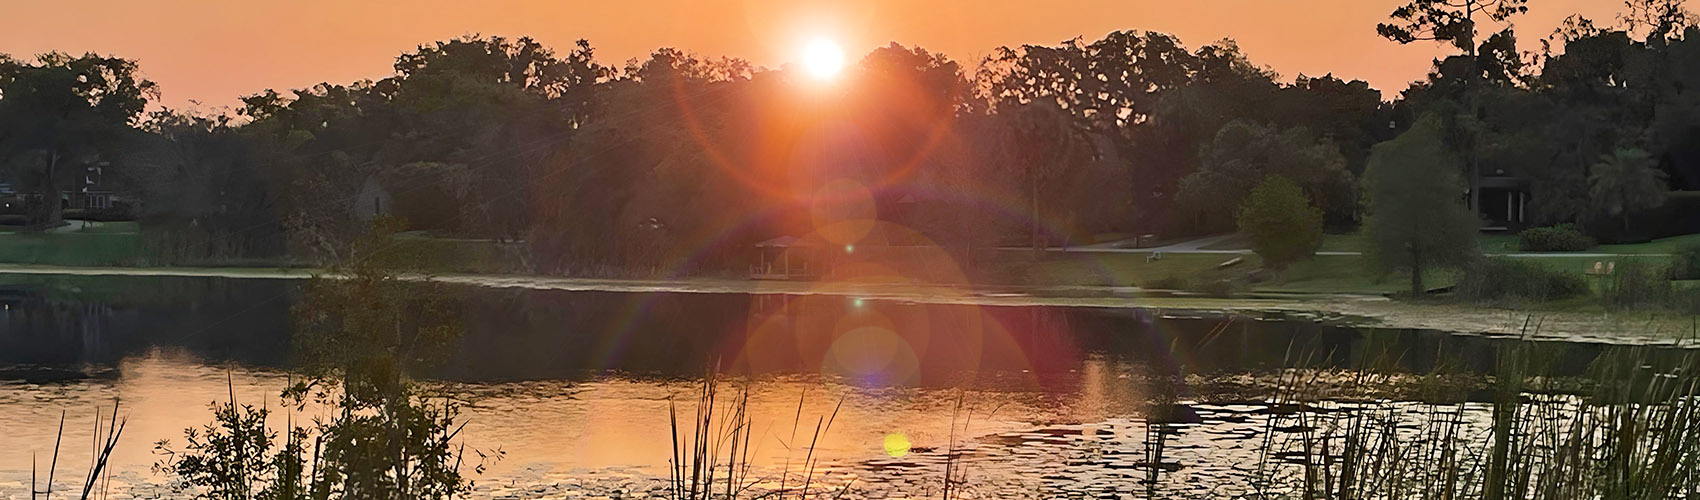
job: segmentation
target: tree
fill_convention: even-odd
[[[1588,182],[1588,192],[1590,200],[1590,210],[1596,217],[1605,218],[1615,217],[1620,219],[1625,238],[1629,234],[1631,214],[1636,211],[1656,208],[1662,204],[1666,193],[1665,174],[1656,168],[1654,162],[1647,152],[1634,148],[1618,148],[1613,152],[1603,156],[1591,166]]]
[[[1238,229],[1251,237],[1253,249],[1270,268],[1281,269],[1288,264],[1313,255],[1320,244],[1322,233],[1322,211],[1311,205],[1310,200],[1296,183],[1279,174],[1272,174],[1251,191],[1239,208]]]
[[[1082,169],[1094,156],[1092,141],[1078,127],[1072,116],[1055,104],[1048,101],[1037,101],[999,114],[1010,114],[1008,147],[1013,148],[1013,154],[1009,155],[1027,188],[1032,220],[1030,240],[1036,259],[1042,257],[1046,244],[1043,237],[1040,221],[1047,220],[1045,214],[1050,208],[1055,188],[1065,176]]]
[[[136,214],[144,229],[142,237],[150,257],[165,262],[182,262],[208,258],[228,258],[278,255],[284,251],[281,222],[275,211],[274,179],[267,176],[272,170],[259,167],[254,159],[252,139],[240,133],[227,116],[208,116],[165,110],[150,113],[140,132],[132,133],[113,162],[124,175],[128,189],[143,201]]]
[[[1278,130],[1272,126],[1242,121],[1230,122],[1220,129],[1213,140],[1202,147],[1199,169],[1182,180],[1177,202],[1195,218],[1188,221],[1193,227],[1204,231],[1225,230],[1232,227],[1236,209],[1257,184],[1270,175],[1279,175],[1300,186],[1308,197],[1334,219],[1349,220],[1357,207],[1352,194],[1352,177],[1338,148],[1328,141],[1315,139],[1308,130],[1301,128]]]
[[[294,308],[295,339],[300,379],[282,393],[286,404],[299,410],[309,398],[332,411],[305,427],[289,421],[283,446],[275,446],[276,433],[266,426],[269,410],[231,402],[214,404],[215,423],[184,431],[188,446],[179,453],[165,440],[155,446],[166,457],[157,468],[182,480],[179,487],[193,486],[204,492],[200,499],[446,499],[468,491],[472,486],[461,470],[464,446],[455,446],[457,411],[452,403],[434,404],[412,381],[419,371],[443,360],[462,330],[458,315],[439,283],[402,275],[418,271],[419,257],[393,241],[399,222],[380,216],[342,255],[350,256],[327,276],[315,276],[304,286],[303,301]],[[484,463],[476,463],[471,470],[483,471]]]
[[[1378,145],[1373,149],[1363,180],[1363,192],[1368,201],[1368,213],[1363,230],[1368,236],[1368,253],[1375,265],[1384,272],[1410,271],[1411,295],[1416,298],[1424,292],[1423,273],[1432,268],[1466,264],[1479,253],[1476,237],[1478,222],[1472,212],[1458,201],[1465,188],[1458,178],[1458,159],[1443,142],[1443,126],[1439,117],[1427,114],[1409,130],[1395,139]]]
[[[1501,33],[1479,48],[1476,41],[1479,35],[1478,24],[1484,20],[1503,24],[1513,16],[1527,12],[1527,0],[1411,0],[1407,4],[1395,9],[1389,16],[1392,22],[1378,24],[1377,31],[1381,36],[1402,44],[1426,40],[1450,44],[1462,53],[1462,64],[1469,68],[1463,80],[1463,92],[1467,116],[1473,119],[1479,115],[1478,82],[1484,79],[1484,74],[1505,64],[1480,64],[1478,55],[1485,49],[1496,55],[1504,52],[1503,48],[1509,44],[1512,48],[1510,59],[1516,59],[1514,45],[1510,32]],[[1463,145],[1465,166],[1470,174],[1469,183],[1470,209],[1480,207],[1480,170],[1474,150],[1476,140],[1472,138]],[[1469,129],[1470,120],[1453,122]],[[1497,63],[1504,61],[1505,57],[1489,57]],[[1441,69],[1457,65],[1440,62]]]
[[[155,84],[141,77],[134,60],[88,54],[76,58],[59,51],[38,55],[34,64],[0,55],[0,162],[9,162],[19,167],[22,178],[34,181],[40,200],[32,215],[33,222],[48,228],[62,223],[61,182],[77,174],[72,168],[88,165],[111,147],[116,137],[133,125],[142,112],[149,98],[158,96]]]
[[[1526,12],[1528,0],[1412,0],[1406,5],[1396,8],[1389,16],[1393,22],[1379,24],[1376,31],[1382,36],[1402,44],[1426,40],[1451,44],[1471,57],[1475,56],[1478,21],[1489,20],[1497,23],[1504,22],[1512,16]]]

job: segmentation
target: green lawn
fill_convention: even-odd
[[[1210,276],[1217,272],[1216,266],[1238,256],[1205,254],[1165,254],[1161,260],[1146,262],[1148,253],[1082,253],[1052,254],[1040,262],[1029,262],[1030,254],[1026,252],[1002,252],[1004,271],[1010,284],[1080,285],[1105,286],[1140,286],[1171,278],[1196,279]],[[1254,262],[1243,262],[1235,268],[1255,268]],[[1255,261],[1255,256],[1248,256],[1250,261]]]
[[[1165,254],[1161,260],[1146,262],[1147,253],[1054,253],[1042,262],[1031,262],[1027,252],[1002,252],[997,262],[987,264],[998,268],[994,282],[1001,284],[1103,286],[1145,286],[1172,285],[1177,278],[1195,287],[1202,283],[1231,278],[1243,279],[1261,266],[1261,259],[1254,255],[1202,254]],[[1405,291],[1408,287],[1408,274],[1380,274],[1373,270],[1361,255],[1321,255],[1293,264],[1284,270],[1263,272],[1265,279],[1247,286],[1250,292],[1348,293],[1377,294]],[[1584,275],[1596,262],[1621,261],[1631,259],[1664,261],[1667,257],[1621,257],[1609,258],[1555,255],[1535,257],[1518,257],[1547,267]],[[1455,271],[1442,269],[1425,273],[1425,285],[1431,287],[1448,286],[1455,280]],[[1240,264],[1224,269],[1217,266],[1236,257],[1245,258]]]
[[[1408,276],[1380,275],[1369,268],[1363,257],[1354,255],[1322,255],[1278,271],[1260,270],[1261,260],[1254,255],[1166,253],[1160,260],[1147,262],[1148,253],[1053,252],[1037,263],[1026,250],[998,251],[974,264],[978,269],[968,270],[981,284],[1041,286],[1182,286],[1197,288],[1227,279],[1246,284],[1254,271],[1259,279],[1241,289],[1253,292],[1380,293],[1403,291],[1407,285]],[[137,225],[131,222],[100,223],[73,231],[38,233],[0,230],[0,263],[84,266],[146,264]],[[497,273],[520,272],[515,263],[523,261],[523,243],[442,238],[406,233],[397,242],[418,249],[427,265],[439,271]],[[1687,235],[1632,245],[1603,245],[1589,253],[1640,254],[1667,254],[1684,245],[1700,244],[1700,235]],[[1669,257],[1585,257],[1554,254],[1524,258],[1544,266],[1580,274],[1589,271],[1596,262],[1636,259],[1665,260]],[[1362,249],[1360,234],[1326,234],[1320,248],[1325,251],[1354,251]],[[1489,254],[1515,251],[1514,235],[1483,235],[1480,246]],[[1447,286],[1454,276],[1448,271],[1436,271],[1425,278],[1429,286]],[[1206,249],[1244,249],[1244,238],[1234,237]],[[1244,259],[1236,265],[1222,269],[1218,265],[1236,258]],[[276,263],[247,263],[252,266],[269,267]]]
[[[1593,249],[1578,253],[1596,253],[1633,255],[1642,254],[1670,254],[1686,245],[1700,245],[1700,234],[1691,234],[1664,238],[1645,243],[1601,245]],[[1361,233],[1324,234],[1319,250],[1331,252],[1349,252],[1362,251],[1365,247],[1364,237]],[[1482,251],[1489,254],[1526,253],[1518,249],[1518,239],[1515,234],[1498,233],[1479,235],[1479,245]],[[1249,248],[1249,241],[1243,236],[1238,235],[1202,248],[1212,250],[1243,250]]]
[[[1685,246],[1694,245],[1700,245],[1700,234],[1690,234],[1659,239],[1644,243],[1621,245],[1617,244],[1600,246],[1589,252],[1628,254],[1670,254]]]
[[[1161,260],[1146,262],[1147,253],[1084,253],[1054,254],[1042,262],[1028,262],[1026,253],[1005,252],[1000,282],[1038,285],[1129,286],[1153,287],[1173,284],[1177,278],[1196,288],[1208,282],[1232,278],[1242,279],[1262,266],[1261,259],[1255,255],[1195,254],[1165,254]],[[1388,276],[1383,280],[1366,267],[1361,256],[1324,255],[1295,264],[1280,272],[1264,272],[1268,279],[1248,286],[1251,292],[1382,293],[1404,290],[1405,276]],[[1450,283],[1450,272],[1434,272],[1427,277],[1435,287]],[[1240,257],[1241,263],[1222,269],[1218,265]]]
[[[0,232],[0,262],[22,264],[61,265],[118,265],[136,263],[140,256],[140,239],[133,223],[101,223],[100,226],[65,232]]]

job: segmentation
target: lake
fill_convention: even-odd
[[[1291,377],[1306,377],[1307,387],[1361,387],[1368,366],[1381,378],[1444,372],[1468,379],[1491,369],[1507,340],[1433,331],[1347,327],[1300,318],[1216,314],[1202,311],[910,303],[850,296],[524,290],[464,286],[453,289],[466,329],[446,360],[427,374],[432,386],[461,405],[469,461],[487,465],[475,480],[474,498],[648,497],[662,494],[672,447],[669,410],[691,416],[705,374],[713,372],[726,392],[746,390],[752,431],[749,461],[766,488],[804,480],[800,463],[816,461],[807,481],[870,498],[940,496],[948,467],[963,478],[956,497],[1036,498],[1087,497],[1153,490],[1167,497],[1222,497],[1268,490],[1267,478],[1296,472],[1271,454],[1272,440],[1302,437],[1305,427],[1280,424],[1282,418],[1373,405],[1415,419],[1445,411],[1462,421],[1460,440],[1486,432],[1492,408],[1478,395],[1439,403],[1391,390],[1374,397],[1325,397],[1291,412],[1278,394]],[[0,291],[0,498],[27,498],[32,460],[45,471],[64,412],[56,491],[77,488],[87,470],[96,411],[109,416],[115,399],[127,423],[113,460],[112,490],[137,498],[174,497],[166,478],[151,471],[162,438],[182,446],[184,429],[211,422],[210,402],[234,399],[279,410],[274,419],[310,420],[323,409],[283,410],[277,393],[289,384],[290,312],[299,281],[210,278],[106,277],[75,280],[31,278]],[[1578,376],[1604,348],[1595,344],[1544,345],[1549,375]]]

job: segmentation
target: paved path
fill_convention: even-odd
[[[1156,247],[1132,248],[1135,240],[1131,239],[1069,247],[1050,247],[1048,251],[1070,253],[1143,253],[1240,255],[1254,253],[1248,249],[1210,249],[1202,248],[1233,238],[1235,234],[1222,234],[1197,238]],[[1667,257],[1671,254],[1649,253],[1645,254],[1583,253],[1560,252],[1542,252],[1538,253],[1486,253],[1490,256],[1521,258],[1545,258],[1568,257],[1593,258],[1645,257]],[[1326,256],[1357,256],[1363,253],[1356,251],[1318,251],[1315,255]],[[1009,248],[1014,251],[1023,248]]]

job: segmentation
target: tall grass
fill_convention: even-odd
[[[109,462],[127,423],[127,419],[118,416],[119,404],[115,399],[111,417],[103,419],[98,408],[93,425],[91,439],[91,457],[80,494],[77,498],[84,500],[107,497],[110,475]],[[65,415],[62,411],[60,423],[56,434],[52,457],[49,463],[45,485],[38,484],[38,472],[33,458],[32,462],[30,499],[50,500],[54,492],[53,485],[56,474],[58,457],[63,438]]]
[[[1700,495],[1700,357],[1693,352],[1673,353],[1646,347],[1613,347],[1597,358],[1582,380],[1585,389],[1568,394],[1554,393],[1548,363],[1559,356],[1549,347],[1521,340],[1498,348],[1492,376],[1483,385],[1462,383],[1443,366],[1415,381],[1422,400],[1408,404],[1387,399],[1348,401],[1311,397],[1309,384],[1297,377],[1287,379],[1270,405],[1272,409],[1308,405],[1310,410],[1270,411],[1261,453],[1281,459],[1258,469],[1254,497],[1320,499],[1530,499],[1545,500],[1694,498]],[[1376,369],[1360,369],[1367,382],[1378,376]]]
[[[817,418],[806,445],[799,448],[787,444],[789,452],[777,477],[779,486],[767,491],[755,491],[758,485],[772,483],[773,477],[752,477],[751,442],[754,426],[749,409],[749,386],[740,384],[723,396],[718,374],[711,369],[703,378],[698,388],[694,413],[682,426],[676,400],[669,402],[671,453],[669,461],[668,498],[675,500],[733,499],[755,497],[782,500],[786,498],[839,498],[849,491],[854,481],[847,482],[836,490],[824,491],[815,482],[819,459],[814,452],[822,436],[830,430],[843,403],[841,398],[830,415]],[[800,396],[788,443],[796,443],[802,418],[803,396]],[[796,453],[803,454],[802,460],[793,472],[791,458]]]

